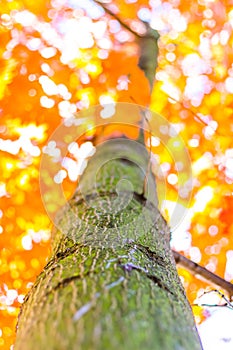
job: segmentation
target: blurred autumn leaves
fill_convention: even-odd
[[[94,105],[118,102],[127,102],[147,106],[164,116],[182,137],[191,157],[194,178],[193,187],[193,200],[190,204],[190,223],[174,234],[173,245],[197,262],[229,280],[233,279],[233,256],[232,252],[233,232],[231,217],[233,203],[232,194],[233,172],[233,143],[232,139],[233,121],[233,78],[232,55],[233,3],[221,1],[141,1],[119,0],[105,3],[121,20],[137,32],[143,30],[141,20],[150,22],[152,27],[160,32],[159,61],[154,88],[151,97],[147,80],[138,66],[138,46],[134,35],[121,26],[116,17],[106,14],[102,7],[91,1],[57,0],[49,1],[12,1],[2,0],[1,4],[0,41],[0,148],[1,152],[0,173],[1,220],[0,233],[0,273],[1,277],[0,294],[0,347],[7,350],[14,341],[14,329],[20,305],[36,276],[41,270],[49,253],[50,223],[41,201],[38,182],[40,158],[47,141],[58,125],[79,111]],[[177,195],[176,170],[183,164],[175,164],[166,147],[153,138],[152,150],[163,170],[163,177],[168,189],[168,199],[171,204]],[[196,298],[198,289],[206,286],[184,270],[179,270],[191,302]],[[80,124],[87,131],[87,139],[91,139],[95,132],[95,125],[81,120]],[[67,197],[71,194],[75,184],[67,177],[63,184]],[[137,130],[120,130],[131,138],[137,137]],[[201,310],[194,309],[198,322],[203,316]],[[157,128],[156,119],[149,120],[153,131]],[[169,220],[169,206],[163,212]],[[185,244],[179,245],[183,237]],[[104,132],[112,133],[111,128]]]

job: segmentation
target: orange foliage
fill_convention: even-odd
[[[178,196],[179,182],[187,183],[187,170],[189,163],[183,163],[184,169],[179,172],[170,139],[156,145],[157,130],[160,125],[155,115],[150,118],[148,127],[155,138],[149,141],[151,134],[146,132],[147,146],[152,142],[151,148],[159,165],[165,169],[162,175],[158,170],[158,184],[166,187],[166,200],[189,206],[191,223],[186,232],[191,236],[191,245],[180,249],[186,256],[224,277],[233,278],[233,272],[226,269],[227,253],[233,247],[233,227],[231,220],[233,201],[233,142],[232,138],[233,122],[233,72],[232,63],[233,55],[232,42],[233,11],[229,1],[161,1],[160,5],[146,0],[138,1],[121,0],[113,1],[109,7],[126,24],[137,31],[142,24],[138,16],[151,16],[152,26],[160,31],[159,58],[155,85],[151,97],[147,79],[137,65],[139,52],[135,35],[120,26],[116,19],[97,8],[93,13],[88,6],[79,8],[70,1],[2,0],[0,12],[0,151],[1,155],[0,170],[0,199],[1,203],[0,218],[0,349],[9,349],[14,342],[16,319],[24,296],[45,264],[50,249],[51,224],[43,206],[39,186],[40,159],[48,140],[58,126],[76,113],[92,106],[100,104],[100,110],[106,103],[127,102],[150,107],[152,111],[159,113],[173,126],[188,149],[193,171],[193,195],[190,204],[187,198]],[[102,121],[105,125],[96,129],[94,120],[84,115],[78,114],[81,130],[87,134],[80,137],[79,144],[100,136],[104,138],[116,132],[114,124],[107,125],[108,119]],[[197,298],[197,291],[208,286],[181,268],[179,272],[191,303]],[[138,129],[125,125],[118,127],[118,132],[134,139],[138,137]],[[76,183],[66,175],[63,186],[67,199],[72,193]],[[130,117],[125,109],[126,122],[136,125],[140,118],[140,110]],[[202,308],[193,308],[198,323],[204,319]],[[168,219],[172,215],[166,206],[163,213]],[[117,113],[108,121],[112,123],[119,121]],[[72,154],[69,159],[76,160]]]

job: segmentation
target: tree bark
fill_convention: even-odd
[[[108,140],[99,147],[89,162],[76,193],[59,217],[59,228],[55,233],[52,256],[25,300],[19,318],[15,350],[63,349],[86,350],[100,349],[147,350],[157,349],[172,350],[197,350],[202,348],[195,326],[191,310],[176,270],[175,262],[169,245],[170,237],[169,228],[158,210],[154,178],[151,173],[147,174],[149,156],[145,149],[139,151],[138,144],[125,139]],[[147,192],[143,187],[147,175]]]

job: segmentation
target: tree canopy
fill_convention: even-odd
[[[0,246],[0,272],[1,276],[0,293],[0,346],[7,350],[14,341],[16,319],[24,296],[45,264],[50,251],[51,223],[43,205],[39,185],[40,159],[48,150],[48,141],[56,128],[75,114],[96,105],[104,106],[109,103],[126,102],[149,107],[153,115],[149,122],[151,131],[156,130],[158,120],[153,114],[158,113],[169,122],[160,133],[171,136],[173,128],[186,145],[190,158],[189,165],[192,171],[192,184],[187,177],[187,169],[182,169],[182,162],[176,161],[171,153],[179,144],[168,146],[155,137],[145,135],[161,171],[156,171],[158,185],[166,189],[166,196],[160,198],[161,211],[167,220],[171,221],[174,204],[188,209],[187,216],[177,227],[173,227],[172,248],[181,252],[187,257],[229,281],[233,279],[233,255],[232,251],[233,231],[231,216],[233,201],[232,193],[233,175],[233,71],[232,62],[233,48],[233,1],[203,0],[188,1],[132,0],[100,1],[57,0],[47,1],[18,0],[14,1],[1,0],[0,23],[0,135],[1,169],[0,192],[1,207]],[[80,113],[80,126],[86,133],[86,138],[80,139],[77,155],[69,154],[69,165],[63,167],[62,185],[67,199],[73,193],[79,173],[78,159],[86,157],[85,149],[89,148],[94,135],[109,135],[114,131],[111,126],[99,130],[91,119],[83,121]],[[159,55],[155,81],[151,94],[148,81],[138,64],[141,36],[145,35],[145,22],[159,33]],[[208,285],[195,277],[184,269],[178,269],[191,304],[196,304],[197,297],[201,295]],[[117,131],[133,139],[138,137],[138,129],[124,125]],[[194,315],[198,324],[209,316],[204,308],[193,306]],[[184,175],[182,179],[183,191],[179,191],[179,174]],[[129,116],[129,123],[135,124],[134,116]],[[73,166],[76,172],[74,178],[69,170]],[[216,295],[217,302],[221,302],[221,295]]]

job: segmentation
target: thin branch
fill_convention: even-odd
[[[205,280],[206,282],[223,289],[224,290],[228,293],[230,301],[233,296],[233,284],[229,282],[217,275],[211,272],[205,268],[185,257],[179,253],[173,250],[173,253],[176,263],[190,272],[195,276]]]
[[[233,309],[233,308],[232,304],[230,307],[228,303],[220,304],[215,304],[199,303],[194,303],[190,305],[193,305],[191,306],[204,307],[227,307],[231,309]]]
[[[220,295],[221,297],[225,302],[225,304],[222,304],[222,305],[226,306],[226,304],[229,308],[233,309],[233,305],[231,303],[226,297],[223,293],[216,289],[215,290],[205,291],[203,292],[202,296],[199,297],[201,297],[206,294],[212,293],[214,292]],[[221,306],[221,303],[220,305]]]
[[[138,65],[144,73],[147,78],[150,85],[150,89],[152,90],[154,83],[155,76],[155,72],[157,67],[158,53],[158,45],[159,33],[155,30],[150,27],[149,24],[142,21],[140,22],[144,23],[146,31],[144,35],[142,35],[134,31],[123,21],[104,4],[97,0],[95,0],[95,3],[102,7],[106,13],[107,13],[117,20],[121,25],[123,27],[139,39],[139,43],[138,41],[140,52]]]
[[[184,106],[183,102],[185,101],[180,100],[182,101],[180,101],[176,99],[175,98],[170,96],[169,94],[165,92],[165,93],[168,97],[170,99],[177,103],[178,103],[182,104],[183,108],[190,112],[194,117],[194,121],[195,119],[197,120],[201,123],[207,127],[211,128],[215,134],[220,135],[218,136],[222,136],[218,133],[218,131],[213,128],[213,127],[198,116],[191,108]]]
[[[123,28],[124,28],[138,38],[142,38],[144,36],[140,34],[131,29],[127,24],[118,17],[118,15],[113,12],[103,3],[101,1],[95,0],[95,4],[96,3],[103,8],[105,12],[111,16],[119,22]]]
[[[101,1],[95,0],[95,4],[96,3],[104,9],[104,11],[117,20],[121,25],[124,28],[139,39],[152,39],[153,42],[154,40],[154,46],[156,43],[156,47],[155,45],[154,48],[157,52],[157,42],[159,37],[158,32],[154,30],[148,31],[143,35],[140,34],[131,29],[118,15],[114,13],[103,3]],[[190,111],[193,114],[194,118],[204,125],[209,127],[218,135],[219,135],[218,131],[213,128],[213,127],[203,120],[194,112],[189,108],[184,106],[183,106],[186,110]],[[140,55],[139,62],[139,67],[143,70],[145,71],[143,65],[143,55]],[[152,89],[153,80],[151,78],[151,74],[147,73],[146,77],[147,76],[150,83]],[[155,72],[157,65],[157,59],[152,66],[151,72]],[[173,97],[166,93],[169,98],[177,103],[182,103],[182,101],[179,101]],[[141,47],[141,52],[145,52],[147,53],[149,51],[144,49],[145,44],[144,46],[145,40],[144,43],[139,45],[139,46],[143,46]],[[153,47],[153,43],[152,41],[152,45]],[[151,65],[151,61],[150,59],[150,63]],[[158,55],[158,53],[155,54]]]
[[[227,299],[223,293],[216,289],[215,290],[205,291],[203,293],[199,298],[200,299],[203,295],[215,292],[216,293],[220,295],[221,297],[225,302],[224,304],[215,304],[199,303],[195,303],[191,305],[195,306],[199,306],[216,307],[227,307],[231,309],[233,309],[233,306],[231,302]]]

